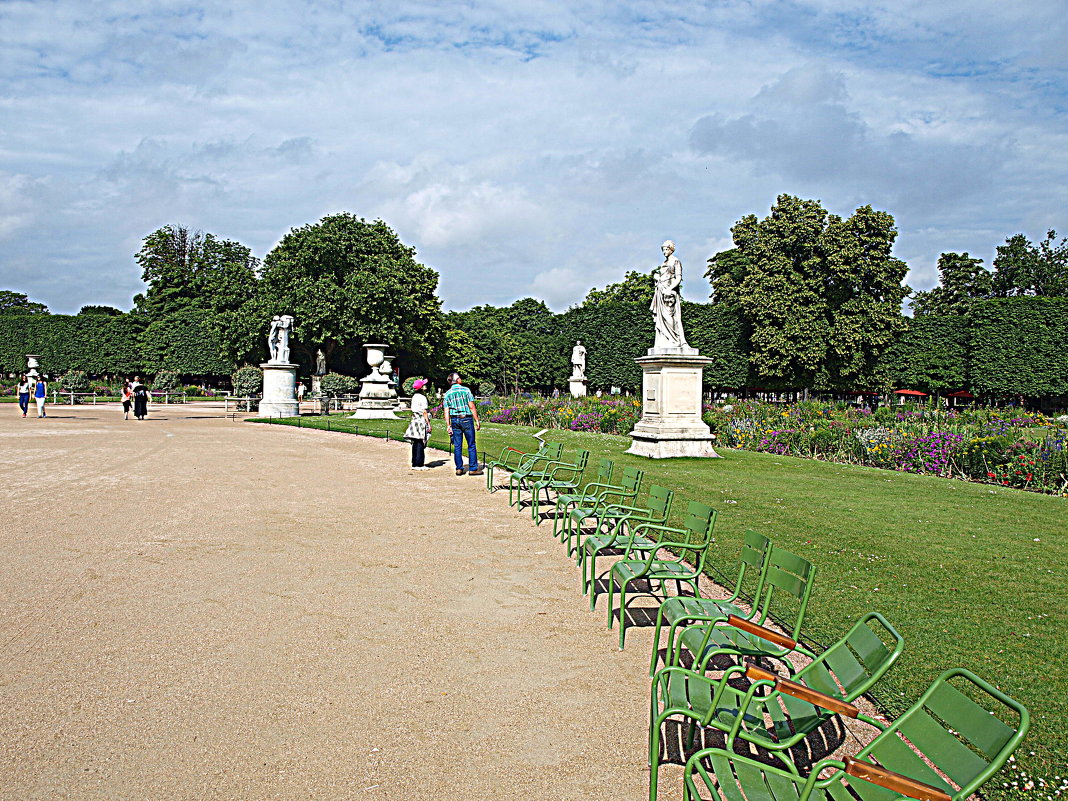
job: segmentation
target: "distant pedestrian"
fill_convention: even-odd
[[[429,407],[427,398],[421,391],[428,383],[428,379],[418,379],[413,384],[413,394],[411,402],[412,417],[404,436],[411,441],[412,448],[411,465],[412,470],[425,471],[429,469],[425,464],[425,448],[432,430],[428,409]]]
[[[296,393],[298,405],[302,402],[305,392],[305,387],[302,381],[298,381],[296,388]]]
[[[45,411],[45,407],[47,391],[47,382],[43,375],[37,378],[34,390],[34,396],[38,412],[37,417],[42,418],[47,417]]]
[[[133,391],[131,383],[128,381],[124,381],[121,393],[122,404],[124,415],[124,419],[128,420],[133,398]]]
[[[552,398],[554,399],[558,399],[560,395],[560,391],[559,388],[554,388],[552,394]]]
[[[133,393],[133,405],[135,419],[144,420],[147,415],[148,389],[145,385],[141,383],[138,377],[135,377],[132,389]]]
[[[24,374],[20,376],[17,388],[19,406],[22,413],[22,417],[26,417],[28,412],[30,392],[30,383],[27,376]]]
[[[448,375],[450,387],[444,396],[443,405],[447,430],[450,435],[453,448],[456,475],[461,476],[468,472],[472,475],[482,475],[483,471],[479,465],[475,437],[475,432],[480,429],[474,398],[470,390],[462,386],[460,376],[454,372]],[[465,439],[467,443],[469,467],[465,472],[463,465],[463,443]]]

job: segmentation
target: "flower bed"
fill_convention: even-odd
[[[788,456],[818,459],[949,478],[955,478],[1068,496],[1068,423],[1026,411],[984,408],[952,409],[881,407],[875,410],[848,405],[811,402],[786,405],[741,400],[732,404],[705,406],[703,416],[722,446]],[[478,402],[480,415],[485,422],[627,435],[641,417],[641,400],[629,397],[547,399],[495,398]],[[431,410],[434,416],[442,417],[440,405]]]

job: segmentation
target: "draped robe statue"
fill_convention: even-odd
[[[662,245],[662,251],[666,260],[654,271],[654,295],[650,308],[653,313],[655,330],[654,350],[665,348],[687,348],[681,317],[681,297],[678,290],[682,280],[682,266],[680,260],[674,256],[675,244],[669,240]]]

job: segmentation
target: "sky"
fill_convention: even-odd
[[[632,269],[652,270],[664,239],[674,239],[686,276],[684,294],[693,301],[707,299],[706,259],[731,245],[730,227],[747,213],[764,217],[781,192],[815,199],[842,217],[867,204],[895,215],[899,233],[894,253],[910,265],[909,285],[921,290],[936,284],[939,253],[967,251],[990,264],[998,244],[1019,231],[1038,241],[1050,227],[1068,233],[1068,28],[1062,0],[925,0],[667,1],[355,2],[120,0],[0,0],[0,288],[19,291],[63,314],[94,303],[128,309],[143,286],[134,256],[147,233],[173,223],[241,242],[262,259],[288,231],[342,211],[385,220],[440,276],[439,295],[451,310],[538,296],[559,312]]]

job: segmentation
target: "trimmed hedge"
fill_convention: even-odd
[[[924,315],[908,320],[905,329],[884,357],[893,385],[900,388],[916,389],[936,393],[958,390],[967,386],[968,369],[968,320],[962,316],[942,316]]]
[[[90,315],[73,316],[49,315],[0,315],[0,371],[20,373],[26,370],[26,354],[42,354],[42,373],[52,376],[78,370],[95,375],[144,371],[138,337],[142,328],[140,320],[131,315],[112,316]]]
[[[970,334],[971,384],[973,390],[984,394],[1050,397],[1068,396],[1068,298],[1016,297],[977,302],[972,306]]]

